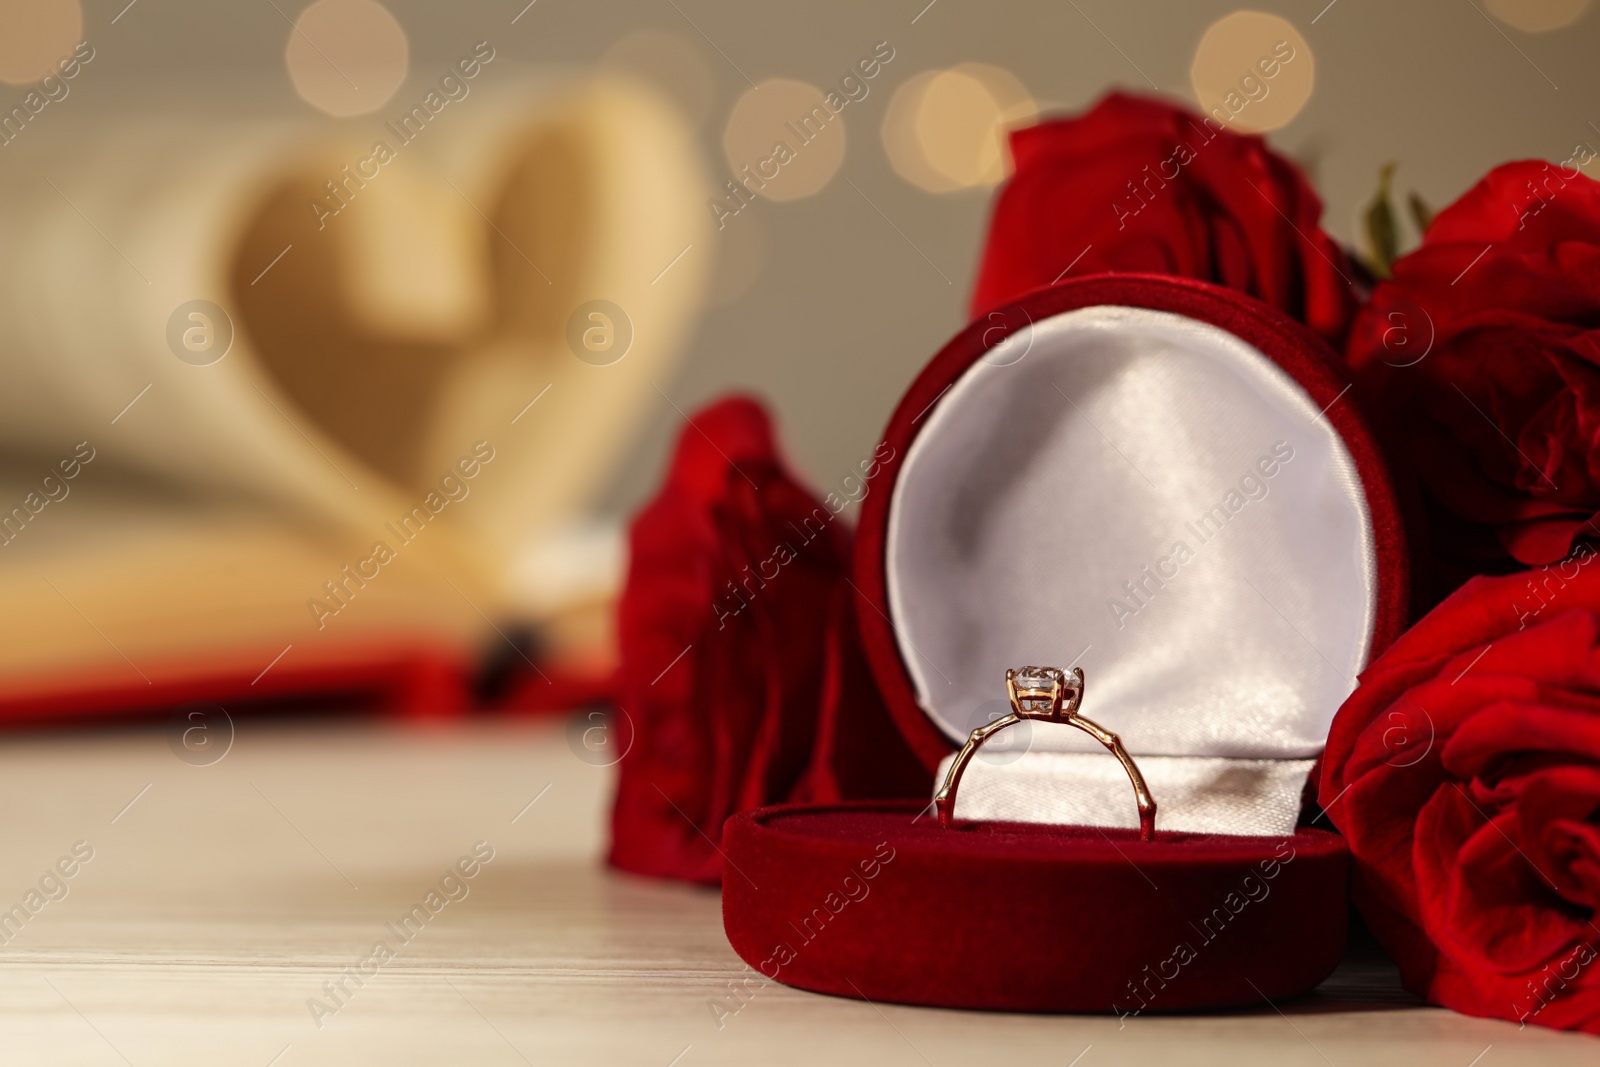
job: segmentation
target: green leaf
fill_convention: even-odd
[[[1391,194],[1392,180],[1397,164],[1391,161],[1380,168],[1378,188],[1364,213],[1365,234],[1370,267],[1376,277],[1385,278],[1391,277],[1391,266],[1398,254],[1398,232]]]
[[[1417,193],[1413,192],[1408,195],[1408,204],[1413,220],[1417,227],[1419,234],[1425,234],[1433,221],[1436,213]]]

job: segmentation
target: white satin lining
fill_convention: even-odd
[[[1242,760],[1195,757],[1146,757],[1139,760],[1140,770],[1159,806],[1157,824],[1161,830],[1260,836],[1292,833],[1300,813],[1302,789],[1315,760]],[[1139,822],[1133,791],[1125,772],[1113,756],[1038,751],[1027,753],[1010,765],[991,765],[979,759],[968,766],[957,795],[956,817],[962,819],[1138,828]],[[941,783],[953,755],[940,766]]]
[[[1250,802],[1274,814],[1298,803],[1307,761],[1321,752],[1332,717],[1365,662],[1373,628],[1376,580],[1371,525],[1356,466],[1338,435],[1300,386],[1260,352],[1222,329],[1166,312],[1101,305],[1038,322],[968,370],[935,404],[905,458],[890,507],[886,564],[891,617],[920,705],[956,743],[1004,708],[1004,670],[1027,663],[1082,666],[1088,676],[1083,713],[1119,733],[1135,755],[1293,762],[1297,772],[1256,775]],[[1035,729],[1032,750],[1095,753],[1092,760],[975,764],[962,788],[993,794],[996,811],[1054,811],[1073,822],[1090,821],[1040,797],[1040,776],[1061,778],[1059,793],[1084,812],[1131,818],[1131,794],[1113,758],[1070,727]],[[1236,814],[1223,817],[1197,787],[1158,798],[1164,825],[1212,829],[1244,825]],[[1090,804],[1083,791],[1110,790]]]

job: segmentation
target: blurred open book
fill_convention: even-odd
[[[487,658],[551,679],[603,672],[609,654],[605,610],[618,579],[619,539],[581,524],[656,393],[699,299],[706,254],[685,254],[703,225],[702,184],[690,136],[668,104],[630,81],[517,81],[508,72],[439,110],[397,99],[373,116],[334,123],[264,118],[169,116],[142,107],[120,122],[73,123],[65,107],[0,149],[0,271],[0,601],[8,618],[0,648],[0,720],[299,694],[375,692],[421,711],[453,704]]]

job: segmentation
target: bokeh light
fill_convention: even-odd
[[[1514,28],[1527,33],[1542,33],[1570,26],[1585,14],[1591,5],[1592,0],[1484,0],[1484,7],[1497,19]]]
[[[1191,69],[1192,88],[1201,110],[1215,115],[1218,121],[1240,132],[1264,132],[1286,126],[1303,108],[1312,95],[1315,79],[1314,58],[1308,43],[1291,22],[1279,16],[1253,11],[1235,11],[1209,26],[1197,45]]]
[[[603,69],[624,73],[648,82],[663,90],[692,122],[699,125],[709,116],[714,94],[714,76],[702,50],[686,38],[673,32],[652,28],[645,28],[629,33],[612,44],[601,57],[600,64]]]
[[[883,144],[892,166],[902,178],[926,191],[939,193],[993,186],[1006,178],[1009,160],[1005,140],[1010,129],[1031,122],[1037,115],[1037,105],[1020,81],[1007,70],[986,64],[962,63],[950,69],[920,72],[898,87],[886,110],[882,128]]]
[[[0,82],[15,85],[31,84],[59,71],[58,62],[70,55],[82,38],[82,13],[78,0],[0,0]]]
[[[289,35],[284,59],[296,90],[305,101],[330,115],[345,117],[370,113],[389,101],[405,78],[410,64],[407,35],[393,15],[377,0],[317,0],[300,12]]]
[[[824,91],[811,84],[775,77],[744,93],[735,103],[724,131],[723,144],[729,168],[737,182],[750,181],[749,187],[759,196],[782,202],[803,198],[819,193],[836,175],[844,160],[846,147],[843,111],[835,115],[826,105]]]
[[[893,169],[906,181],[928,192],[951,192],[956,187],[932,167],[918,141],[918,115],[923,97],[928,87],[942,71],[928,70],[912,76],[898,87],[886,107],[881,127],[881,137],[886,154]]]

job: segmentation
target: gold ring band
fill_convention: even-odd
[[[1084,674],[1080,667],[1064,671],[1058,668],[1023,667],[1006,671],[1006,687],[1012,710],[1007,715],[974,729],[951,765],[935,801],[940,826],[947,829],[953,826],[956,792],[965,769],[984,742],[1000,731],[1021,721],[1034,719],[1071,725],[1095,738],[1119,760],[1132,783],[1140,817],[1140,839],[1146,842],[1153,839],[1157,806],[1138,767],[1123,745],[1119,736],[1078,714],[1084,691]]]

